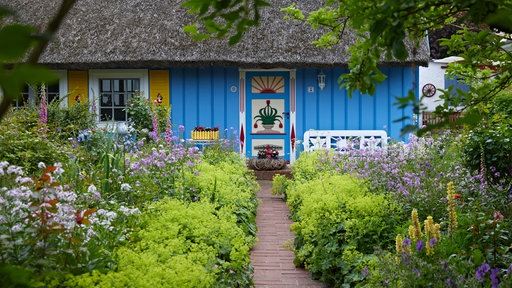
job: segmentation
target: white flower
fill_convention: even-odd
[[[127,216],[134,215],[138,215],[140,214],[140,210],[137,208],[129,208],[124,206],[120,206],[122,207],[119,207],[119,211],[126,215]]]
[[[98,192],[97,188],[92,184],[88,187],[88,193],[94,194],[94,193]]]
[[[9,166],[9,163],[6,161],[1,161],[0,164],[0,169],[2,169]]]
[[[64,169],[62,167],[62,163],[56,163],[53,165],[57,168],[56,169],[53,173],[57,175],[61,175],[64,171]]]
[[[44,162],[39,162],[38,164],[38,168],[42,169],[46,168],[46,166]]]
[[[132,188],[128,183],[125,183],[121,184],[121,190],[124,191],[131,191],[131,187]]]
[[[22,229],[21,223],[20,225],[19,223],[17,224],[11,228],[11,232],[14,233],[20,232]]]
[[[12,165],[10,166],[9,166],[7,170],[7,174],[12,174],[23,175],[22,167]]]
[[[19,176],[15,179],[16,183],[22,184],[22,185],[24,184],[33,183],[33,182],[32,178],[28,177],[25,177]]]

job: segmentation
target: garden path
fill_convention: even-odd
[[[251,261],[254,267],[254,282],[256,288],[312,287],[325,287],[319,282],[311,279],[311,275],[307,270],[300,268],[296,268],[293,263],[294,256],[291,250],[293,242],[293,234],[290,230],[290,226],[292,222],[288,217],[290,212],[288,207],[280,196],[271,195],[272,181],[264,180],[258,180],[261,187],[257,197],[262,201],[257,210],[256,222],[258,227],[257,237],[259,241],[255,247],[251,250]]]

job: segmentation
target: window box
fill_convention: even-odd
[[[191,131],[191,136],[193,140],[215,140],[219,139],[220,135],[219,131]]]

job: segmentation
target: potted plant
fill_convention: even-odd
[[[283,169],[286,165],[286,160],[278,157],[279,153],[277,147],[268,145],[266,145],[264,149],[260,149],[258,152],[258,158],[253,158],[248,160],[248,168],[255,170],[278,170]]]

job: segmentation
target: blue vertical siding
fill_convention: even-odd
[[[322,69],[323,73],[326,74],[326,86],[322,92],[318,87],[317,78],[320,69],[297,69],[297,123],[296,127],[298,138],[301,139],[304,132],[310,129],[333,130],[357,129],[380,130],[386,130],[392,139],[400,141],[405,140],[400,134],[403,127],[412,123],[413,112],[412,107],[404,110],[398,109],[394,104],[397,97],[405,96],[413,86],[413,81],[418,79],[417,72],[412,67],[390,67],[381,69],[389,77],[379,86],[374,96],[362,95],[357,91],[352,94],[352,98],[348,97],[346,90],[339,88],[338,79],[343,73],[347,73],[348,69]],[[411,120],[399,122],[393,122],[405,116]],[[314,92],[309,92],[307,87],[314,87]]]
[[[177,132],[179,124],[185,126],[185,138],[190,138],[190,131],[197,126],[212,127],[219,126],[222,132],[229,128],[237,129],[239,120],[238,79],[238,68],[205,67],[193,68],[175,68],[171,69],[170,78],[171,103],[172,107],[171,116],[172,123],[176,125],[173,130]],[[232,92],[230,87],[235,87],[236,91]]]
[[[405,125],[412,124],[412,108],[401,110],[394,105],[396,101],[395,97],[405,96],[413,86],[413,81],[418,79],[417,70],[410,67],[390,67],[381,69],[388,77],[377,89],[376,94],[372,96],[362,95],[358,92],[353,93],[352,98],[348,97],[346,90],[339,88],[338,78],[349,70],[343,68],[327,69],[322,70],[326,77],[326,86],[322,92],[319,88],[317,81],[318,69],[296,69],[296,134],[298,139],[302,139],[303,133],[310,129],[336,130],[349,129],[385,129],[394,140],[406,140],[400,137],[401,130]],[[170,69],[171,113],[171,119],[176,132],[178,125],[184,125],[186,129],[185,134],[186,139],[190,137],[190,131],[197,125],[213,127],[218,125],[222,132],[226,130],[231,132],[239,129],[239,73],[238,68],[210,67],[188,67]],[[393,121],[406,116],[411,118],[407,121],[399,122]],[[313,87],[313,92],[308,91],[308,87]]]

